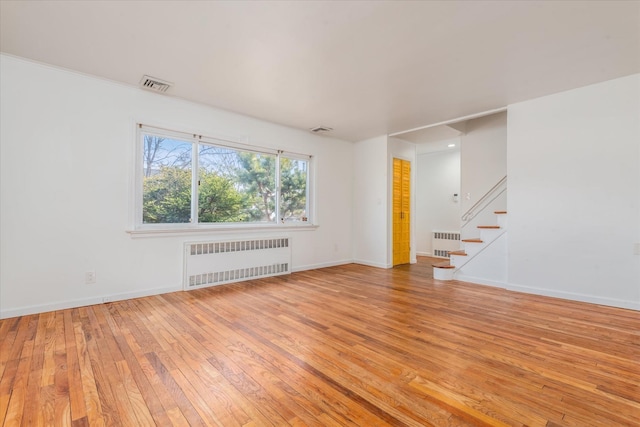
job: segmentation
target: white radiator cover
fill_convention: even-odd
[[[193,242],[186,242],[184,249],[184,271],[183,288],[187,290],[265,277],[290,274],[291,268],[291,246],[289,237],[271,237],[256,239],[238,239],[219,241]]]
[[[460,231],[450,231],[432,230],[432,256],[444,258],[449,258],[449,253],[460,249]]]

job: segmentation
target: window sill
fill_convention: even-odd
[[[154,227],[125,230],[133,238],[168,237],[202,235],[211,235],[216,234],[221,235],[233,233],[241,233],[245,232],[252,233],[274,233],[287,231],[314,231],[320,226],[310,224],[300,225],[274,224],[264,225],[232,225],[214,225],[216,226],[180,227],[164,228]]]

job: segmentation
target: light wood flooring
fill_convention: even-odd
[[[442,282],[431,279],[430,259],[421,259],[418,264],[387,270],[357,265],[346,265],[242,283],[0,320],[0,420],[4,426],[290,426],[640,426],[640,312],[523,294],[460,282]]]

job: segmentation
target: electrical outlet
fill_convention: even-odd
[[[85,284],[95,284],[96,282],[96,275],[95,271],[87,271],[89,272],[85,272]]]

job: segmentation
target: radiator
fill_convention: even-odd
[[[184,289],[186,290],[259,278],[286,274],[290,274],[291,256],[290,238],[286,237],[275,237],[277,238],[246,239],[227,241],[199,242],[185,242],[184,273]]]
[[[434,257],[449,258],[449,253],[460,249],[460,232],[454,231],[444,231],[434,230],[432,233],[432,253]]]

